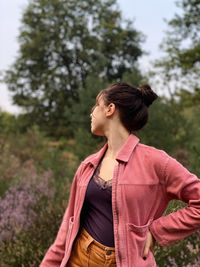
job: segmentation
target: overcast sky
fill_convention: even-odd
[[[124,18],[128,18],[134,20],[135,28],[146,35],[146,41],[143,45],[143,49],[151,53],[142,57],[140,61],[142,69],[146,70],[150,64],[151,61],[161,56],[161,51],[159,51],[159,46],[164,36],[164,32],[167,28],[164,18],[168,20],[172,18],[178,9],[175,5],[175,0],[142,0],[138,1],[134,0],[117,0],[122,11]],[[29,0],[1,0],[0,5],[0,72],[8,68],[14,60],[17,54],[18,46],[17,37],[19,33],[20,21],[23,11]],[[12,100],[5,84],[0,83],[0,108],[13,113],[18,113],[19,109],[12,105]]]

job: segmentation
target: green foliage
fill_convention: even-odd
[[[65,210],[71,185],[71,181],[78,164],[77,157],[71,152],[74,148],[74,140],[63,140],[59,142],[51,141],[40,132],[37,127],[33,127],[26,134],[10,135],[6,141],[2,151],[1,163],[0,194],[3,200],[5,193],[9,188],[24,184],[25,185],[37,178],[36,188],[41,185],[40,191],[45,193],[44,197],[40,197],[36,205],[34,205],[34,211],[37,215],[28,228],[16,229],[15,237],[5,240],[0,246],[0,250],[1,266],[39,266],[40,263],[46,251],[53,242],[55,238]],[[45,185],[45,179],[50,175],[54,179],[50,179],[50,191]],[[33,195],[37,199],[38,191],[31,190],[31,199],[35,201]],[[31,207],[27,207],[27,214],[32,214]],[[56,193],[52,195],[47,196],[52,190]],[[24,192],[23,196],[28,193]],[[28,203],[24,199],[24,203]],[[17,196],[17,191],[15,191]]]
[[[4,132],[1,137],[0,145],[1,143],[0,151],[1,155],[0,162],[0,195],[4,194],[5,191],[12,185],[18,182],[24,175],[28,175],[27,170],[33,171],[32,166],[31,168],[32,164],[40,163],[48,155],[48,151],[45,149],[48,141],[44,138],[43,134],[39,132],[38,128],[35,126],[28,130],[27,134],[13,133],[9,131],[6,136]]]
[[[74,151],[74,144],[70,146],[65,142],[63,146],[60,142],[50,141],[49,138],[45,137],[44,134],[39,131],[38,127],[34,126],[28,130],[26,134],[11,134],[6,138],[1,136],[1,147],[0,151],[1,155],[0,162],[0,196],[5,194],[5,192],[11,185],[19,183],[22,180],[26,179],[36,173],[42,174],[45,171],[51,170],[53,173],[53,177],[58,181],[62,182],[66,176],[69,180],[73,177],[73,174],[78,164],[78,158],[69,150]]]
[[[85,81],[85,88],[81,87],[78,94],[79,101],[78,102],[72,99],[70,100],[71,102],[71,108],[70,110],[66,108],[65,111],[66,116],[71,118],[70,119],[71,131],[73,134],[77,131],[77,127],[78,128],[90,129],[90,115],[92,107],[94,106],[96,101],[96,97],[100,90],[104,89],[108,86],[108,82],[105,81],[92,76],[89,76]]]
[[[162,50],[166,53],[165,57],[158,60],[156,64],[160,73],[163,83],[167,86],[171,87],[175,93],[191,106],[195,105],[194,104],[199,106],[200,100],[200,89],[199,85],[200,65],[200,37],[199,33],[200,25],[200,0],[179,0],[175,2],[180,9],[179,14],[175,14],[173,19],[168,22],[168,30],[164,39],[161,46]],[[173,83],[169,84],[171,80]]]
[[[174,61],[173,63],[180,67],[184,71],[192,71],[191,69],[197,65],[199,65],[200,57],[200,53],[199,36],[198,31],[199,33],[200,19],[200,0],[180,0],[176,2],[177,6],[181,9],[181,14],[176,14],[174,18],[168,23],[171,30],[169,33],[171,37],[168,42],[166,48],[169,53],[173,56]]]
[[[76,133],[75,135],[75,139],[79,145],[75,147],[75,152],[79,158],[81,160],[85,159],[86,156],[88,156],[93,153],[96,153],[100,147],[101,146],[106,142],[106,138],[101,137],[97,137],[93,135],[86,130],[84,129],[78,128]]]
[[[191,123],[190,121],[186,119],[182,113],[182,107],[180,103],[165,99],[159,99],[151,106],[149,114],[149,121],[146,127],[140,131],[138,135],[144,143],[151,145],[164,150],[170,153],[181,147],[182,148],[186,148],[190,145],[190,140],[193,136],[194,132],[190,131]]]
[[[147,83],[147,81],[146,81],[144,76],[142,76],[140,71],[136,68],[132,68],[131,70],[132,71],[126,72],[123,74],[122,79],[121,81],[124,82],[129,83],[137,87],[139,87],[143,84],[141,83]]]
[[[14,139],[12,135],[9,139],[10,147],[10,152],[14,155],[20,158],[21,161],[26,161],[24,160],[32,159],[37,162],[41,162],[45,157],[47,153],[44,148],[47,146],[48,140],[44,135],[42,132],[40,132],[38,127],[36,126],[31,127],[33,128],[29,128],[26,134],[16,134]]]
[[[189,152],[190,165],[191,171],[195,173],[199,178],[200,176],[200,163],[199,165],[200,159],[200,137],[199,133],[200,127],[200,109],[197,107],[186,108],[187,114],[185,114],[185,118],[187,115],[187,120],[190,121],[190,128],[189,130],[191,138],[190,139],[188,143],[187,148]]]
[[[70,114],[67,114],[70,118],[71,131],[77,145],[74,147],[74,151],[77,156],[82,160],[88,155],[95,152],[97,149],[97,144],[102,142],[102,137],[95,136],[91,134],[90,127],[91,120],[90,115],[92,107],[94,106],[96,101],[96,97],[99,91],[107,87],[108,85],[108,81],[107,83],[101,79],[97,79],[91,76],[86,79],[85,84],[85,88],[82,87],[79,91],[79,102],[71,100],[71,107]],[[66,108],[66,113],[69,112]]]
[[[17,124],[17,118],[13,115],[7,112],[0,111],[0,133],[1,137],[2,135],[6,136],[12,133],[15,133],[16,132]]]
[[[87,77],[91,75],[96,78],[97,84],[100,77],[109,81],[118,80],[122,78],[124,73],[130,72],[136,65],[138,59],[143,53],[140,45],[143,40],[143,35],[136,30],[130,21],[122,19],[121,13],[114,0],[108,0],[104,1],[98,0],[71,1],[63,0],[52,0],[48,1],[38,0],[31,0],[23,15],[19,39],[20,49],[18,56],[13,65],[7,72],[5,79],[9,89],[13,94],[13,99],[14,103],[24,108],[26,114],[21,116],[24,126],[30,125],[33,121],[50,134],[49,135],[58,137],[71,134],[68,130],[70,118],[65,115],[71,111],[70,99],[78,100],[79,91],[80,87],[84,89]]]
[[[158,244],[156,245],[155,250],[155,256],[156,262],[158,267],[170,267],[168,266],[179,267],[185,266],[192,267],[197,267],[199,266],[199,252],[200,248],[199,243],[199,232],[196,232],[190,236],[169,246],[165,247],[158,246]],[[194,263],[196,259],[198,260],[197,264]]]

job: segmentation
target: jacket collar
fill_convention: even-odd
[[[116,157],[116,160],[119,161],[128,162],[128,161],[130,157],[132,152],[136,146],[139,142],[139,138],[132,134],[130,134],[126,141],[119,152]],[[97,153],[92,155],[87,159],[84,161],[85,163],[89,162],[90,163],[96,167],[98,164],[101,158],[106,151],[108,147],[108,141]]]

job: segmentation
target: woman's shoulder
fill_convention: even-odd
[[[143,163],[144,167],[145,167],[150,170],[152,169],[155,173],[157,173],[160,178],[163,177],[164,177],[167,166],[171,157],[171,156],[167,154],[164,150],[156,148],[156,147],[143,144],[139,143],[136,150],[137,155]]]
[[[172,159],[172,157],[165,151],[156,147],[140,143],[139,143],[137,147],[136,152],[143,160],[147,165],[151,165],[157,168],[165,169],[170,159]]]
[[[94,153],[86,157],[82,162],[82,164],[86,164],[90,163],[97,157],[98,153],[97,151],[96,153]]]
[[[79,174],[82,174],[85,170],[86,168],[90,167],[98,156],[98,152],[97,152],[95,153],[94,153],[88,156],[80,162],[80,164],[78,168]]]
[[[107,142],[100,150],[86,157],[82,162],[83,164],[87,164],[89,163],[95,165],[97,164],[105,152],[107,148]]]
[[[97,156],[98,152],[96,153],[94,153],[88,156],[80,162],[80,163],[77,169],[76,174],[78,177],[82,175],[87,168],[90,167],[93,162]]]
[[[157,148],[153,146],[148,145],[141,143],[139,143],[137,147],[138,153],[142,153],[144,156],[144,154],[148,156],[150,156],[154,158],[164,158],[162,159],[170,157],[167,153],[167,152],[161,149]]]

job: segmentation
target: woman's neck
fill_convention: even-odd
[[[128,138],[130,134],[131,133],[126,130],[124,131],[113,131],[108,134],[107,133],[108,147],[106,153],[106,157],[109,157],[115,159],[117,155]]]

